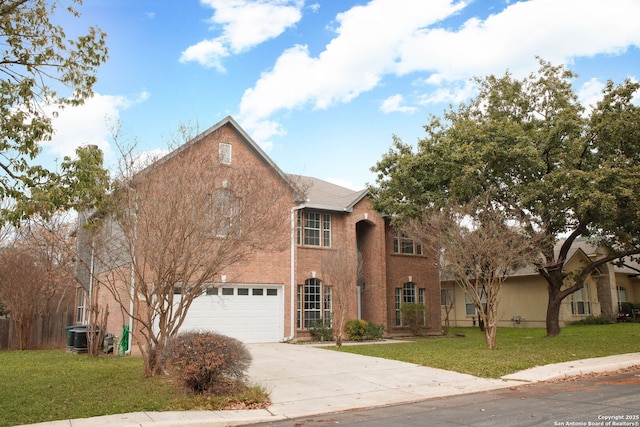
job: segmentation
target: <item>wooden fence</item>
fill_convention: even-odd
[[[65,348],[67,338],[66,331],[66,327],[73,324],[74,316],[74,312],[64,312],[60,313],[54,313],[38,316],[34,321],[31,330],[28,348],[34,349]],[[10,350],[17,349],[19,345],[13,325],[10,319],[0,319],[0,350]]]

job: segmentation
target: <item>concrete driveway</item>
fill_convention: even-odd
[[[277,416],[293,417],[352,409],[409,402],[430,398],[482,391],[519,385],[524,382],[479,378],[468,375],[401,362],[333,351],[305,344],[248,344],[254,360],[249,370],[250,381],[265,387],[271,394],[272,404],[268,411]]]

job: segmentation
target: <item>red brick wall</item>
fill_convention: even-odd
[[[440,293],[439,273],[436,261],[429,256],[407,255],[394,254],[393,235],[393,229],[387,220],[386,231],[386,242],[387,290],[386,301],[389,308],[387,319],[389,327],[388,331],[393,334],[406,334],[406,329],[395,327],[395,288],[402,288],[404,284],[411,281],[416,284],[416,296],[419,288],[425,288],[425,301],[430,317],[428,324],[430,334],[441,334],[441,326]]]

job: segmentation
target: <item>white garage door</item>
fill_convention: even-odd
[[[284,326],[284,294],[282,285],[238,285],[234,284],[212,288],[204,295],[195,299],[192,304],[180,331],[195,330],[216,332],[236,338],[245,343],[276,342],[282,341]]]

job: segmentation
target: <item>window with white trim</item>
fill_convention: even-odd
[[[77,301],[76,320],[75,318],[76,323],[83,323],[84,321],[85,303],[86,294],[83,288],[79,287],[77,291]]]
[[[618,299],[619,303],[628,302],[629,302],[627,298],[627,292],[625,287],[617,285],[616,288],[618,295]]]
[[[331,215],[327,213],[323,213],[314,211],[298,211],[297,232],[297,240],[299,245],[323,247],[331,247]]]
[[[416,303],[425,305],[425,288],[417,288],[415,283],[411,282],[406,282],[401,289],[400,287],[395,289],[395,320],[396,326],[403,326],[402,315],[402,304],[412,304]]]
[[[475,306],[472,299],[469,297],[467,293],[465,293],[465,311],[467,316],[475,316],[478,314]],[[481,293],[481,302],[484,310],[486,310],[487,304],[486,300],[486,296],[482,290]]]
[[[570,301],[571,303],[572,315],[592,315],[591,306],[589,291],[589,284],[585,283],[582,289],[580,289],[571,294]]]
[[[417,242],[410,238],[406,232],[400,230],[396,227],[394,227],[394,253],[398,254],[409,255],[422,255],[423,253],[421,244]]]
[[[308,329],[312,327],[317,323],[321,321],[330,326],[332,314],[332,288],[328,286],[324,286],[321,280],[313,278],[305,281],[305,285],[298,285],[297,290],[297,320],[296,324],[298,329]]]

